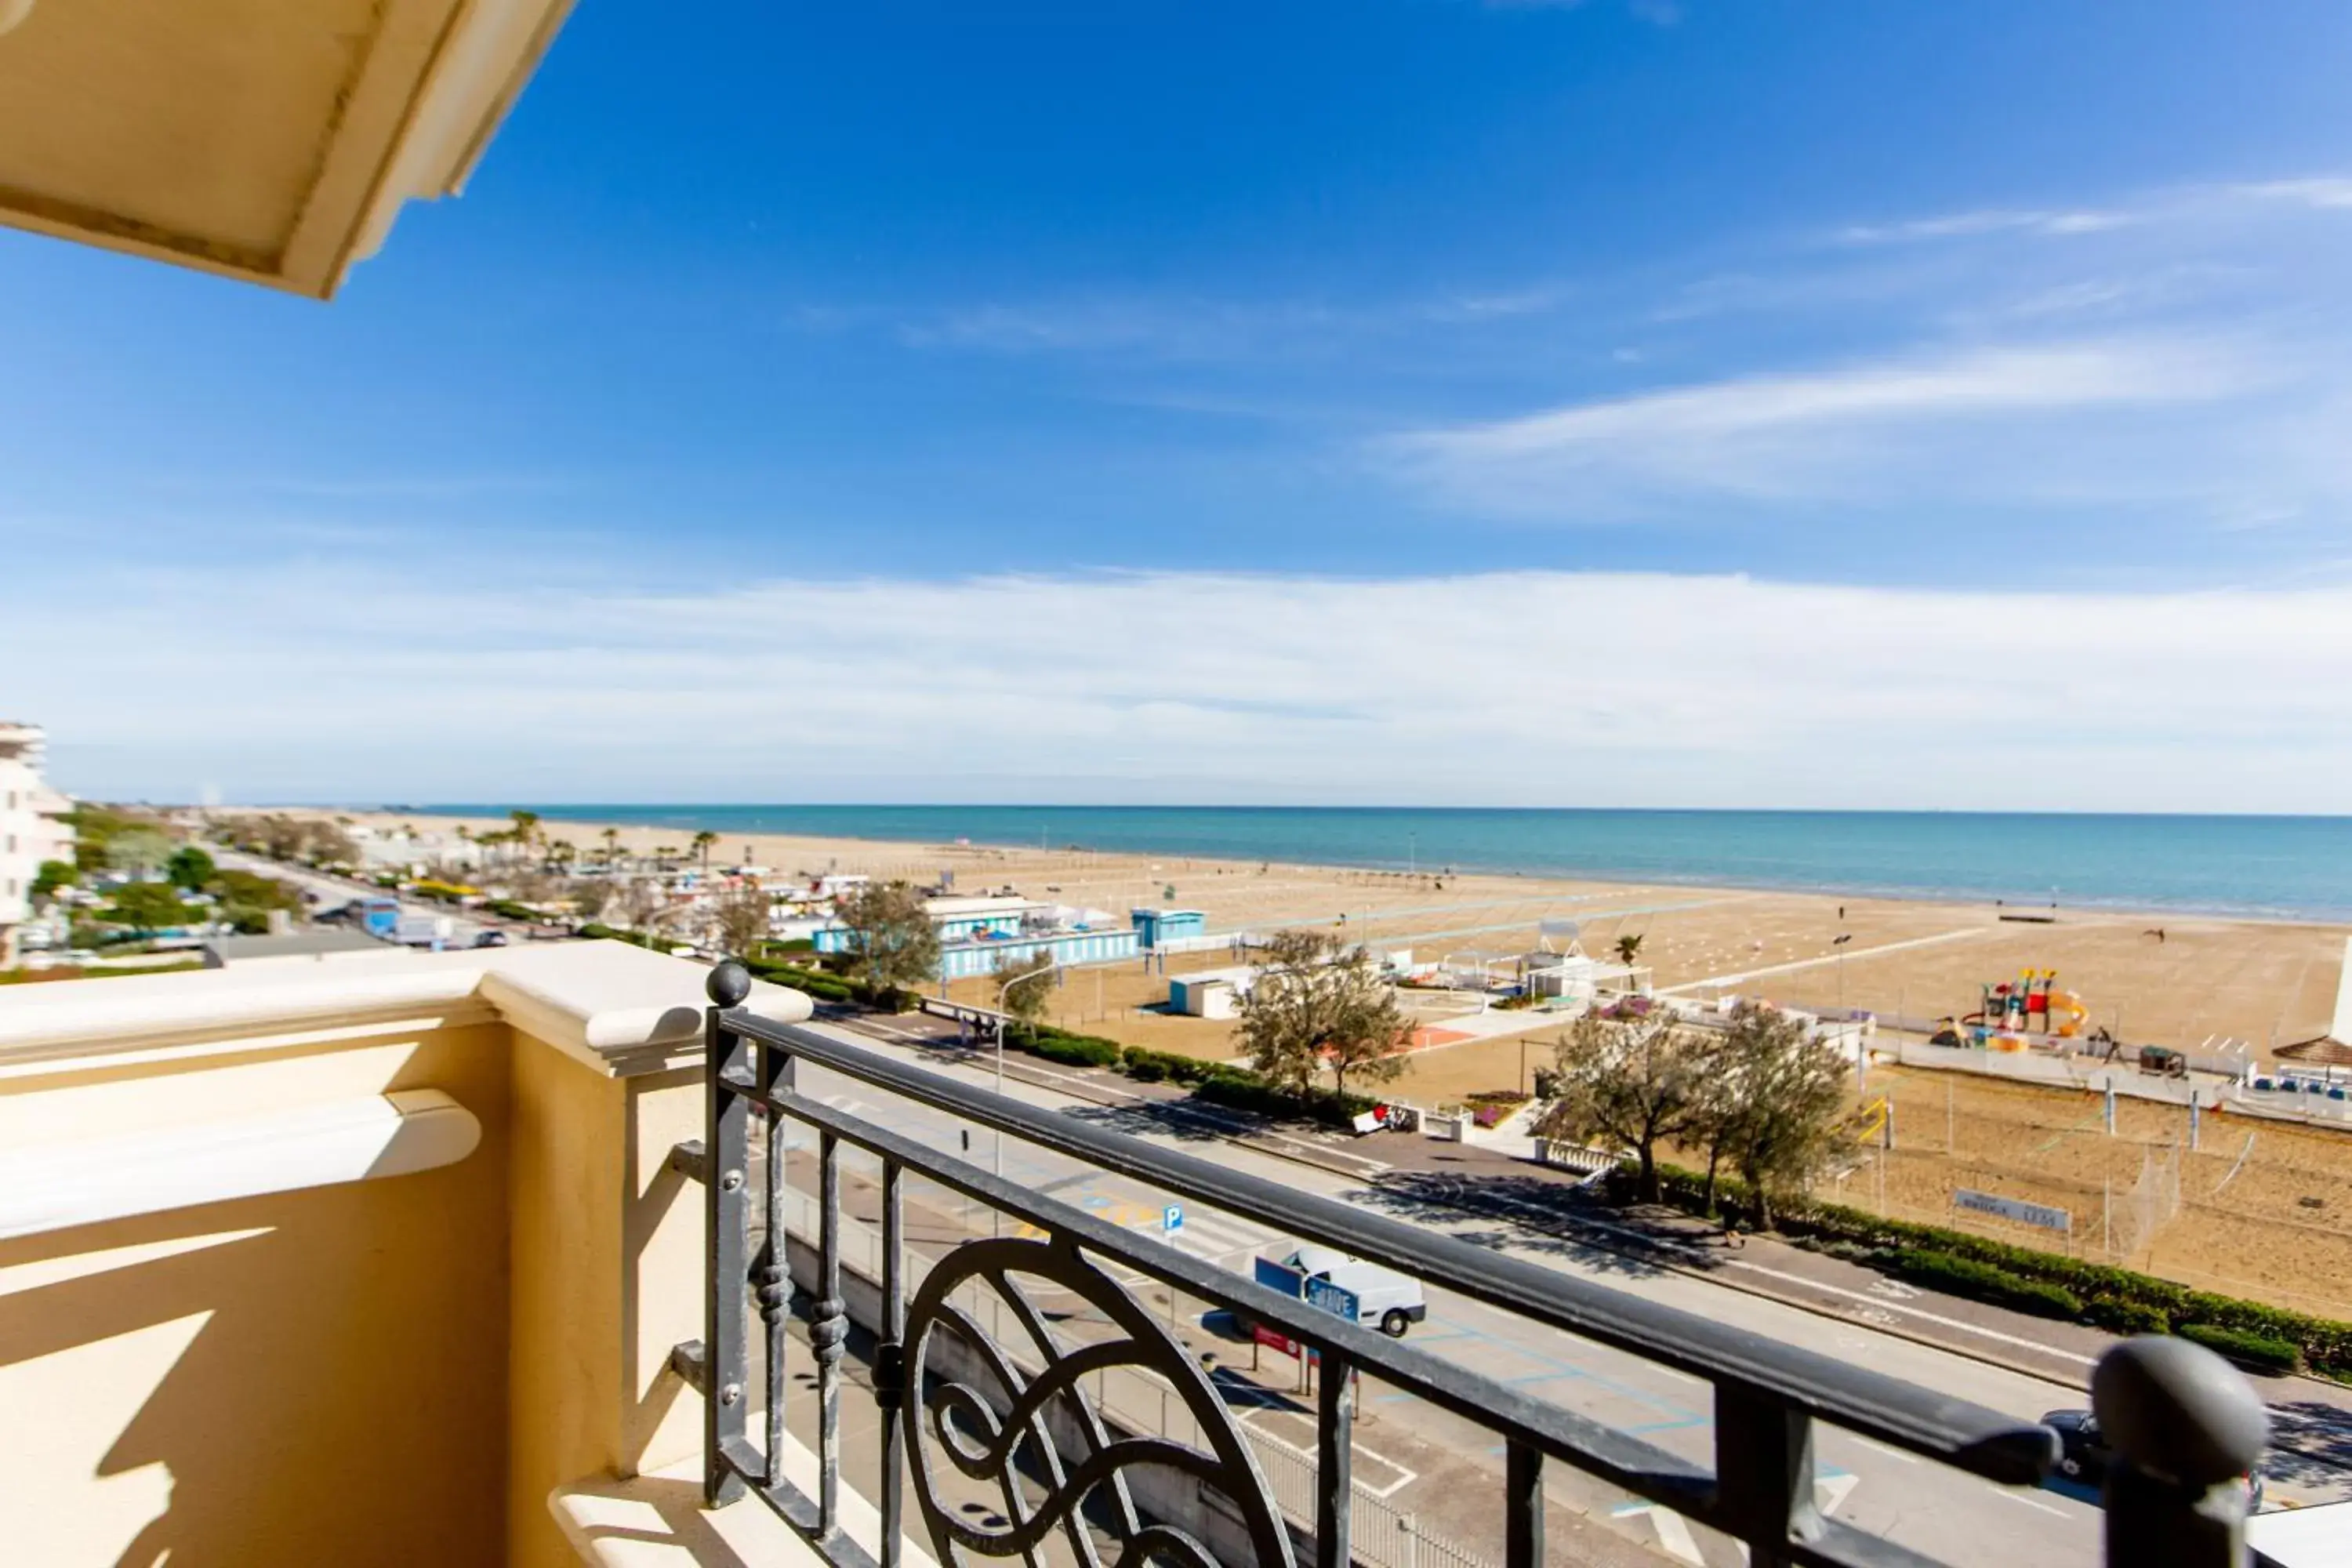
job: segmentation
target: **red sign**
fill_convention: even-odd
[[[1279,1331],[1262,1323],[1253,1324],[1253,1338],[1258,1345],[1276,1350],[1279,1353],[1296,1358],[1299,1355],[1303,1347]],[[1309,1349],[1307,1353],[1311,1361],[1319,1362],[1319,1353]]]

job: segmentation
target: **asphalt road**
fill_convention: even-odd
[[[2099,1511],[2082,1500],[2048,1491],[2000,1489],[1859,1437],[1826,1428],[1817,1437],[1817,1501],[1834,1516],[1954,1564],[2097,1562]],[[1432,1284],[1429,1321],[1413,1331],[1413,1342],[1507,1384],[1705,1463],[1712,1458],[1711,1394],[1698,1380],[1468,1300]],[[1548,1267],[1961,1395],[2023,1418],[2083,1402],[2078,1391],[1676,1273],[1637,1268],[1615,1253],[1481,1221],[1433,1226]],[[1499,1440],[1396,1393],[1368,1389],[1358,1473],[1386,1478],[1393,1505],[1454,1526],[1457,1538],[1495,1514],[1504,1454]],[[1547,1468],[1551,1500],[1677,1562],[1725,1565],[1740,1560],[1732,1548],[1636,1500],[1554,1466]],[[1003,1155],[1007,1177],[1156,1237],[1160,1214],[1173,1195],[1008,1140]],[[961,1123],[837,1077],[805,1069],[804,1086],[835,1104],[983,1164],[995,1158],[992,1133],[973,1132],[967,1153]],[[1176,1246],[1241,1268],[1276,1233],[1190,1202]],[[1216,1158],[1299,1189],[1355,1203],[1371,1197],[1361,1183],[1221,1142]],[[1006,1092],[1028,1103],[1097,1116],[1101,1110],[1034,1085],[1008,1080]],[[869,1025],[855,1034],[860,1043],[940,1066]],[[1273,1429],[1295,1444],[1311,1446],[1312,1426],[1275,1410],[1250,1418],[1296,1426]],[[1201,1153],[1201,1140],[1130,1128],[1171,1146]],[[947,1069],[989,1082],[984,1066]],[[1201,1304],[1184,1303],[1185,1319],[1197,1321]]]

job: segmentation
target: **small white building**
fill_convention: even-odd
[[[43,861],[73,859],[74,832],[60,817],[73,807],[70,799],[48,786],[43,775],[46,755],[46,732],[40,726],[0,721],[0,966],[15,963],[16,930],[31,916],[32,887]]]
[[[1170,978],[1168,1005],[1171,1012],[1213,1020],[1234,1018],[1238,1000],[1248,993],[1256,970],[1244,966],[1199,972]]]
[[[1647,994],[1650,991],[1650,969],[1596,959],[1584,953],[1557,954],[1537,952],[1526,955],[1522,962],[1521,983],[1528,994],[1538,997],[1591,1004],[1604,987],[1613,992]]]

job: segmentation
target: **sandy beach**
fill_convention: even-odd
[[[930,882],[950,872],[959,891],[999,889],[1119,913],[1143,904],[1202,909],[1212,932],[1317,925],[1430,958],[1514,955],[1538,946],[1540,921],[1578,921],[1588,950],[1605,953],[1621,935],[1637,935],[1657,986],[1706,998],[1727,992],[1801,1006],[1850,1005],[1917,1019],[1973,1010],[1981,984],[2053,968],[2102,1024],[2129,1041],[2197,1048],[2220,1037],[2246,1042],[2256,1058],[2327,1030],[2346,951],[2346,926],[2058,909],[2047,924],[1989,905],[1477,874],[1453,876],[1006,847],[733,834],[713,848],[714,864],[753,864],[787,877],[856,871]],[[1829,1181],[1823,1195],[1888,1214],[2047,1246],[2050,1237],[1954,1209],[1951,1193],[1966,1185],[2069,1209],[2080,1221],[2066,1247],[2077,1255],[2125,1262],[2191,1284],[2340,1317],[2352,1295],[2352,1135],[2209,1118],[2196,1150],[2181,1109],[2126,1100],[2113,1137],[2104,1131],[2097,1096],[1950,1073],[1878,1068],[1865,1093],[1893,1100],[1902,1131],[1893,1152],[1859,1143]],[[1232,1025],[1165,1014],[1166,978],[1125,962],[1073,971],[1050,1006],[1054,1021],[1124,1041],[1210,1058],[1234,1055]],[[1562,1031],[1549,1028],[1416,1052],[1390,1092],[1424,1104],[1524,1085]],[[504,819],[343,813],[352,821],[443,834],[503,828]],[[611,824],[616,844],[631,853],[688,852],[684,832]],[[546,830],[588,854],[603,847],[606,825],[560,822]],[[1174,974],[1231,963],[1223,950],[1169,958]],[[988,981],[957,982],[956,996],[987,1001]]]
[[[2130,1041],[2194,1048],[2221,1037],[2246,1042],[2257,1058],[2325,1032],[2332,1016],[2347,927],[2059,908],[2052,923],[2023,923],[1993,906],[1718,888],[1474,874],[1449,876],[997,846],[924,844],[765,835],[730,835],[712,849],[716,864],[754,864],[790,877],[852,871],[930,882],[950,872],[960,892],[1010,887],[1027,896],[1123,913],[1141,904],[1201,909],[1212,933],[1316,925],[1429,958],[1515,955],[1538,946],[1538,922],[1577,920],[1587,949],[1605,952],[1621,935],[1637,935],[1657,986],[1710,997],[1723,991],[1802,1006],[1851,1006],[1920,1019],[1974,1009],[1981,985],[2042,968],[2084,999],[2093,1021]],[[1066,990],[1061,1005],[1073,1020],[1112,1019],[1165,996],[1160,979],[1120,965],[1097,983],[1090,973]],[[688,853],[688,835],[676,829],[561,822],[545,830],[593,854],[609,826],[625,851]],[[404,822],[429,833],[503,828],[505,820],[346,813],[374,826]],[[1171,959],[1173,970],[1227,963],[1222,952]],[[1219,1026],[1183,1021],[1180,1029],[1214,1032]]]

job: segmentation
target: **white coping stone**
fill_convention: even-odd
[[[583,1563],[604,1568],[823,1568],[823,1560],[760,1500],[749,1496],[715,1511],[702,1507],[700,1458],[697,1457],[633,1478],[597,1477],[559,1487],[548,1500],[557,1524]],[[841,1495],[843,1530],[878,1561],[879,1513],[867,1500],[845,1486]],[[811,1496],[817,1481],[815,1457],[795,1441],[785,1453],[785,1478]],[[908,1538],[903,1561],[910,1568],[938,1568],[915,1532]]]
[[[400,1175],[451,1164],[471,1153],[481,1138],[479,1120],[446,1094],[426,1089],[320,1103],[264,1115],[170,1130],[41,1144],[0,1153],[0,1239],[245,1197]]]
[[[283,1030],[315,1021],[415,1016],[421,1011],[501,1017],[600,1069],[623,1076],[682,1064],[699,1053],[708,968],[615,941],[539,944],[436,954],[401,950],[320,955],[313,959],[100,981],[62,981],[0,988],[0,1071],[16,1061],[124,1051],[163,1041]],[[804,1021],[812,1013],[808,997],[787,988],[755,981],[745,1005],[780,1024]]]

